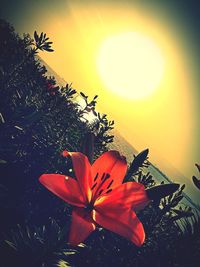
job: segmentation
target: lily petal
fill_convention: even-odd
[[[99,191],[103,189],[106,190],[107,187],[109,187],[109,185],[112,181],[112,188],[116,187],[117,186],[122,183],[122,182],[127,170],[127,163],[125,157],[122,157],[119,153],[119,152],[112,150],[114,151],[109,151],[104,153],[93,163],[92,168],[92,176],[93,178],[97,177],[97,185],[93,192],[93,195],[97,195]],[[104,178],[107,174],[109,175],[109,179],[108,179],[103,183],[102,184],[103,176]]]
[[[70,157],[71,156],[73,164],[75,174],[80,187],[80,189],[85,198],[85,201],[90,202],[91,198],[91,187],[92,181],[91,170],[91,166],[87,157],[83,154],[79,152],[69,152]]]
[[[81,192],[78,184],[76,180],[68,176],[63,175],[59,174],[44,174],[40,176],[39,181],[49,190],[69,204],[74,205],[79,207],[83,207],[85,206],[85,202],[83,196]]]
[[[92,231],[94,231],[96,227],[95,226],[94,222],[91,218],[90,214],[87,212],[82,208],[75,208],[72,213],[72,219],[69,236],[69,243],[73,246],[75,246],[79,244],[85,240],[89,235]]]
[[[109,209],[109,210],[113,210],[118,211],[119,207],[129,208],[133,208],[133,210],[139,210],[144,208],[150,201],[145,190],[145,186],[141,184],[136,182],[127,182],[117,187],[109,193],[101,196],[96,200],[94,205],[100,209],[102,211]]]
[[[94,220],[95,221],[100,225],[107,229],[120,235],[126,238],[134,243],[135,245],[140,246],[144,243],[145,238],[145,234],[144,229],[142,224],[139,220],[134,212],[129,209],[125,210],[122,211],[124,212],[115,212],[107,213],[105,214],[96,210],[94,210],[92,215]]]

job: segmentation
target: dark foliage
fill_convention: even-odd
[[[192,176],[192,179],[195,186],[200,190],[200,180],[194,176]],[[197,168],[200,174],[200,165],[199,164],[195,164],[195,165]]]
[[[132,243],[113,233],[101,228],[92,234],[85,242],[75,249],[70,248],[67,243],[67,238],[72,208],[49,192],[39,184],[38,177],[44,173],[61,173],[74,175],[71,162],[60,154],[63,150],[76,151],[84,151],[91,160],[107,150],[107,145],[114,139],[110,133],[115,121],[108,121],[107,116],[99,113],[95,110],[97,95],[90,102],[84,93],[79,93],[85,102],[85,107],[80,107],[74,98],[77,94],[76,90],[69,83],[64,87],[58,86],[54,78],[46,76],[46,69],[36,57],[37,51],[52,52],[51,43],[45,33],[34,33],[34,40],[27,34],[21,39],[7,22],[0,20],[0,143],[0,253],[1,257],[0,266],[4,267],[19,266],[70,266],[88,266],[97,267],[103,266],[168,267],[198,267],[200,252],[200,218],[191,208],[186,207],[181,203],[183,196],[184,185],[180,187],[174,184],[154,186],[155,182],[154,177],[144,169],[148,167],[148,149],[133,158],[124,181],[137,181],[144,184],[152,200],[151,204],[137,215],[143,223],[147,235],[145,244],[140,248],[135,247]],[[91,124],[84,116],[91,112],[95,118]]]
[[[6,21],[0,20],[0,49],[1,53],[0,60],[0,157],[0,182],[1,216],[0,227],[3,231],[0,236],[0,240],[3,240],[5,233],[9,233],[11,229],[19,231],[17,225],[20,224],[23,230],[23,237],[27,229],[34,227],[40,227],[45,224],[46,229],[49,229],[49,217],[53,217],[60,227],[62,227],[70,214],[65,211],[66,205],[61,201],[47,192],[38,182],[38,177],[43,173],[56,173],[56,172],[69,174],[71,170],[71,163],[66,161],[61,155],[62,150],[76,151],[81,149],[83,138],[93,126],[85,122],[81,119],[84,112],[72,98],[77,93],[70,85],[60,88],[53,77],[47,77],[45,67],[40,65],[39,61],[35,56],[38,50],[52,51],[50,47],[51,42],[47,42],[47,37],[43,33],[39,36],[35,31],[34,35],[35,41],[28,35],[24,35],[23,40],[15,33],[13,28]],[[95,140],[94,155],[96,157],[106,149],[108,138],[112,138],[107,131],[111,128],[105,126],[110,123],[105,119],[97,129],[94,136]],[[1,242],[1,246],[4,252],[6,245]],[[93,99],[93,103],[87,103],[90,107],[95,104]],[[4,253],[6,261],[8,254]],[[32,234],[30,238],[36,238]],[[53,241],[57,244],[56,240]]]

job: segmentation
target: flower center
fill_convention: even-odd
[[[89,202],[85,208],[86,213],[87,212],[91,212],[94,208],[93,203],[90,202],[90,204]]]

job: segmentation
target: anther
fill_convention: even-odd
[[[105,174],[104,172],[101,178],[101,180],[103,180],[105,175]]]
[[[98,173],[96,173],[96,175],[94,179],[94,183],[96,181],[98,177]]]
[[[108,172],[106,175],[106,179],[110,178],[110,174]]]
[[[91,186],[91,190],[92,190],[96,187],[97,183],[98,182],[94,183],[92,187]]]
[[[107,187],[108,190],[110,188],[114,181],[115,180],[112,180]]]
[[[102,177],[105,177],[103,179],[103,181],[101,177],[102,182],[101,180],[101,182],[99,186],[99,188],[104,184],[106,180],[110,178],[110,174],[106,174],[105,176],[105,172]]]
[[[102,184],[108,179],[110,178],[110,174],[106,174],[102,182]]]
[[[112,190],[113,189],[108,189],[110,190],[106,191],[106,193],[110,193]]]
[[[105,190],[102,189],[100,190],[98,195],[102,195],[100,194]]]

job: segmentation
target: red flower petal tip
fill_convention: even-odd
[[[65,150],[61,153],[61,156],[66,157],[70,156],[71,154],[71,153]]]
[[[110,151],[113,152],[113,153],[116,157],[117,158],[120,160],[124,161],[125,163],[126,161],[126,157],[122,155],[117,151],[113,151],[115,150],[111,151],[113,150]]]

